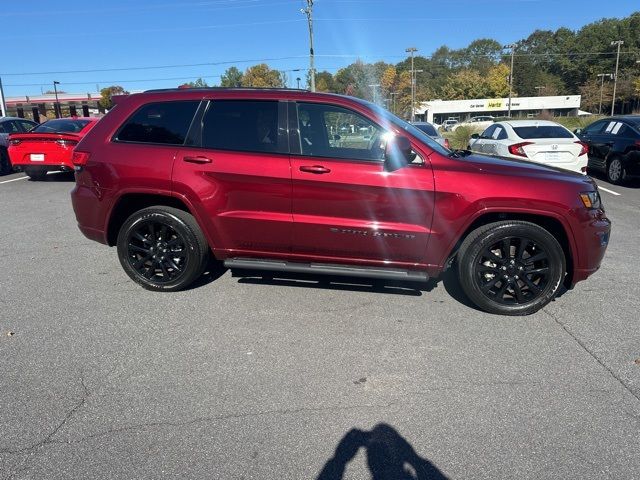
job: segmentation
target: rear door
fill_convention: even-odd
[[[365,260],[419,263],[424,262],[433,211],[434,195],[434,181],[430,166],[416,157],[416,163],[390,172],[384,169],[384,130],[372,120],[352,110],[335,105],[316,103],[297,103],[298,124],[289,129],[299,131],[299,138],[292,138],[293,217],[294,221],[292,248],[293,254],[310,255],[328,260],[343,259],[350,262]],[[353,127],[339,133],[339,125],[348,125]]]
[[[609,120],[600,120],[586,127],[580,134],[581,140],[588,144],[589,149],[588,156],[588,166],[591,168],[597,168],[603,170],[606,168],[605,154],[604,148],[608,135],[604,131],[610,124],[615,123]],[[610,128],[614,128],[612,124]]]
[[[270,100],[213,99],[203,104],[185,146],[178,151],[173,174],[173,187],[175,192],[188,198],[195,207],[212,238],[214,248],[234,255],[262,255],[270,253],[286,253],[290,252],[292,222],[291,203],[291,174],[286,126],[286,102]]]

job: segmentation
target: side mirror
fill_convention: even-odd
[[[473,133],[470,138],[472,139],[476,139],[480,138],[480,134],[478,133]]]
[[[412,149],[411,144],[407,137],[401,136],[393,136],[387,140],[385,148],[385,169],[388,171],[395,171],[409,164],[413,160],[412,155]]]
[[[576,128],[573,133],[577,135],[580,135],[582,133],[582,129],[580,128]]]

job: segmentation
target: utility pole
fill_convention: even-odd
[[[378,104],[377,88],[380,87],[380,84],[369,84],[368,86],[372,88],[373,96],[373,103]]]
[[[396,114],[396,97],[398,94],[398,92],[392,92],[388,93],[390,94],[392,101],[391,100],[392,109],[393,110],[391,110],[393,114]]]
[[[611,115],[614,115],[616,95],[616,91],[618,74],[619,58],[620,52],[620,48],[624,43],[621,39],[616,41],[612,41],[611,44],[612,46],[617,45],[617,50],[616,63],[614,77],[614,82],[612,102]]]
[[[2,83],[2,79],[0,77],[0,113],[2,117],[7,116],[5,97]]]
[[[603,86],[605,77],[609,77],[611,79],[613,78],[613,74],[599,74],[596,76],[601,78],[601,82],[600,97],[598,113],[599,115],[601,114],[603,95]]]
[[[414,59],[414,53],[419,50],[414,47],[410,47],[405,50],[405,52],[410,53],[411,57],[411,106],[410,121],[414,123],[415,117],[415,82]]]
[[[513,83],[513,73],[514,59],[514,55],[516,44],[509,44],[502,47],[506,49],[511,49],[510,73],[509,76],[509,90],[508,111],[508,117],[511,118],[511,110]]]
[[[61,83],[58,81],[54,81],[53,83],[56,101],[54,111],[55,109],[56,118],[61,118],[61,114],[60,107],[58,98],[57,85]]]
[[[316,92],[315,81],[314,52],[313,43],[313,20],[312,16],[313,12],[313,0],[307,0],[307,8],[300,10],[306,15],[308,22],[309,35],[310,43],[310,66],[309,70],[311,91]]]

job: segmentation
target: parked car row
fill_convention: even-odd
[[[480,133],[472,134],[468,149],[480,153],[530,161],[586,174],[588,170],[595,170],[605,173],[608,181],[614,184],[623,183],[628,177],[640,175],[640,114],[601,119],[582,129],[577,129],[573,132],[555,122],[539,120],[513,120],[496,122]]]

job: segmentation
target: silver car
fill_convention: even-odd
[[[435,141],[446,148],[450,148],[449,140],[443,137],[438,130],[433,124],[426,122],[414,122],[413,125],[435,140]]]

